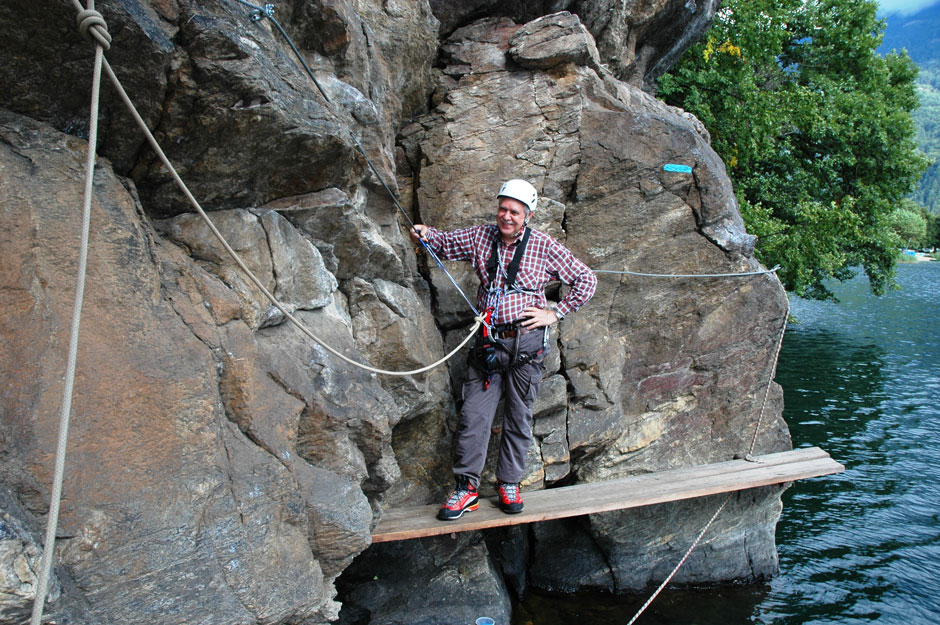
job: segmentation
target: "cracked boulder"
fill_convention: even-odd
[[[252,20],[250,7],[226,0],[195,3],[177,0],[127,0],[99,5],[113,39],[107,58],[169,158],[204,207],[211,210],[251,206],[284,197],[337,186],[352,193],[365,181],[381,189],[355,144],[360,143],[388,183],[395,187],[393,139],[400,120],[426,108],[438,23],[426,3],[331,1],[314,3],[295,0],[277,4],[274,17],[296,45],[317,81],[311,80],[278,28],[268,19]],[[77,31],[74,4],[65,0],[40,5],[23,0],[12,0],[0,6],[0,23],[8,24],[11,35],[0,41],[0,51],[9,62],[0,70],[0,106],[48,123],[60,130],[81,137],[87,136],[88,98],[94,49]],[[117,97],[104,96],[101,105],[100,153],[113,161],[116,172],[134,178],[146,213],[163,219],[191,209]]]
[[[318,389],[350,386],[341,381],[308,380],[321,366],[314,348],[277,353],[275,366],[266,366],[264,343],[243,318],[239,294],[150,228],[124,182],[102,160],[96,174],[88,271],[72,410],[71,433],[59,529],[58,564],[80,592],[51,596],[50,614],[69,614],[83,622],[163,623],[328,622],[339,612],[331,579],[368,543],[372,510],[363,488],[370,466],[389,465],[391,428],[398,413],[375,409],[370,426],[350,424],[347,438],[368,440],[368,451],[352,443],[366,468],[342,474],[315,466],[301,455],[300,435]],[[49,496],[77,260],[85,143],[21,116],[2,111],[0,123],[0,240],[5,251],[0,267],[0,367],[5,384],[0,409],[0,472],[22,510],[16,517],[23,526],[45,514]],[[335,334],[350,335],[333,305],[308,311]],[[389,403],[381,387],[367,375],[358,376],[361,397],[375,396],[375,407]],[[263,232],[263,218],[244,213],[236,218],[254,220],[256,227],[244,231]],[[370,428],[384,430],[386,438],[370,436]]]
[[[684,52],[700,38],[711,24],[720,0],[632,0],[628,2],[607,0],[430,0],[431,7],[440,21],[442,35],[449,36],[457,29],[485,16],[506,17],[517,23],[537,23],[545,19],[556,20],[561,12],[569,12],[577,17],[596,42],[595,52],[602,63],[621,80],[655,93],[656,79],[677,62]],[[568,45],[565,54],[589,54],[577,45]],[[577,38],[573,30],[565,36]],[[538,45],[544,48],[545,38]]]
[[[338,285],[335,276],[326,269],[321,254],[312,242],[275,211],[250,211],[241,209],[212,212],[211,221],[264,287],[292,313],[297,310],[315,310],[331,304]],[[283,315],[256,284],[252,282],[226,251],[220,241],[212,234],[208,225],[197,214],[187,213],[156,224],[164,234],[181,246],[208,271],[217,275],[239,298],[242,318],[253,328],[284,322]]]
[[[509,623],[511,615],[510,597],[498,569],[498,565],[479,533],[462,533],[455,535],[376,545],[360,556],[354,567],[355,573],[342,577],[341,591],[346,600],[338,623],[345,625],[360,623],[407,623],[417,625],[461,625],[474,622],[478,617],[488,616],[498,623]]]

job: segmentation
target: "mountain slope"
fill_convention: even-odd
[[[918,89],[922,106],[912,114],[916,125],[919,148],[935,162],[926,171],[912,197],[935,214],[940,213],[940,2],[913,15],[907,16],[892,14],[885,16],[886,24],[883,43],[878,49],[879,53],[885,54],[893,50],[905,49],[921,70],[918,79]]]

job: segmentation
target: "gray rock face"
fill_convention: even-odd
[[[488,616],[498,623],[510,623],[511,609],[509,596],[486,545],[478,533],[377,545],[361,556],[355,569],[362,574],[345,576],[343,583],[351,586],[344,594],[348,599],[348,604],[341,616],[339,623],[413,623],[417,625],[461,625],[474,622],[478,617]]]
[[[538,59],[548,30],[568,23],[571,46],[579,50],[584,37],[568,15],[558,15],[517,28],[500,19],[487,19],[457,30],[444,48],[449,63],[443,70],[457,82],[442,83],[440,104],[402,137],[420,184],[416,191],[422,221],[448,228],[490,219],[495,191],[480,182],[521,176],[534,182],[548,211],[536,211],[536,224],[554,233],[593,268],[663,274],[735,273],[760,268],[752,258],[753,238],[745,232],[724,168],[698,127],[685,116],[593,67],[592,56],[573,54],[544,70],[522,71],[492,62],[499,46],[511,57]],[[669,468],[725,460],[748,450],[772,371],[777,337],[787,303],[777,280],[766,276],[705,281],[602,274],[597,294],[586,307],[562,322],[557,342],[561,357],[558,368],[546,370],[545,405],[536,407],[536,443],[526,480],[533,486],[557,480],[596,481]],[[573,574],[556,564],[570,559],[571,541],[554,554],[549,539],[537,543],[532,583],[555,589],[636,589],[656,578],[676,547],[647,540],[644,550],[623,548],[632,535],[661,532],[663,511],[593,517],[581,545],[599,545],[603,551],[592,559],[587,554]],[[714,542],[710,561],[753,562],[750,568],[730,564],[709,570],[716,577],[753,578],[775,570],[772,533],[753,531]],[[773,388],[756,441],[758,453],[789,448],[779,389]],[[702,501],[676,505],[688,522],[676,535],[695,534],[711,515]],[[753,502],[758,518],[775,519],[779,510],[778,493]],[[437,298],[440,318],[460,319],[459,301]],[[693,166],[692,175],[665,171],[668,162]],[[438,292],[447,287],[434,271],[431,279]],[[754,519],[744,525],[767,527],[767,522]],[[555,51],[540,57],[563,59]],[[429,446],[428,457],[440,450]]]
[[[250,356],[253,345],[248,325],[238,319],[217,327],[213,313],[225,319],[239,308],[236,297],[176,248],[158,240],[139,217],[139,209],[120,181],[103,166],[98,175],[89,279],[73,408],[74,420],[60,527],[59,559],[89,599],[92,614],[104,621],[159,622],[164,619],[210,623],[311,618],[328,621],[338,608],[308,539],[318,526],[307,518],[315,503],[306,501],[290,474],[302,461],[287,454],[304,405],[272,380]],[[63,242],[74,240],[78,228],[84,144],[19,116],[3,112],[0,188],[5,196],[0,229],[10,260],[2,266],[6,335],[1,362],[8,390],[3,410],[5,466],[33,474],[41,485],[51,478],[76,252]],[[367,541],[371,516],[366,502],[366,516],[348,529],[365,537],[347,545],[348,552]],[[27,512],[40,517],[44,510],[35,507]],[[276,414],[279,423],[263,422]],[[329,480],[334,490],[343,480]]]
[[[28,516],[18,503],[4,488],[0,488],[0,618],[5,622],[25,622],[29,620],[33,603],[37,595],[37,589],[41,567],[42,549],[24,522]],[[49,587],[48,596],[51,603],[55,604],[61,597],[61,588],[56,576],[52,575]]]
[[[711,23],[719,4],[718,0],[631,0],[624,2],[609,0],[473,0],[469,2],[450,0],[430,0],[434,13],[440,21],[442,35],[449,35],[458,28],[485,16],[505,16],[520,24],[566,10],[576,14],[595,40],[604,64],[620,79],[651,92],[655,91],[656,79],[674,65],[685,51],[699,39]],[[578,46],[571,46],[570,52],[574,53]]]
[[[601,70],[600,58],[593,39],[577,17],[567,12],[561,12],[537,19],[525,25],[517,31],[510,43],[509,56],[516,62],[524,67],[534,69],[547,69],[567,63],[592,67],[597,71]]]
[[[356,360],[386,369],[414,369],[436,360],[465,337],[472,315],[447,278],[412,251],[398,212],[354,144],[358,140],[406,209],[417,220],[449,229],[493,219],[495,190],[509,177],[529,178],[541,193],[533,225],[559,239],[594,268],[662,273],[734,272],[758,268],[728,180],[700,123],[640,91],[699,33],[714,11],[714,1],[464,3],[333,0],[279,2],[276,14],[316,76],[330,103],[309,80],[270,21],[252,22],[244,5],[231,1],[124,0],[98,3],[115,39],[108,58],[183,177],[260,282],[324,342]],[[183,200],[105,86],[90,258],[53,595],[46,614],[57,622],[174,624],[321,623],[356,620],[366,613],[375,622],[469,622],[482,615],[509,620],[509,588],[628,590],[656,580],[712,512],[712,500],[605,515],[481,537],[477,534],[369,548],[371,526],[387,506],[438,501],[451,487],[451,447],[465,357],[431,372],[401,379],[367,373],[337,359],[291,324],[242,273]],[[715,281],[663,280],[604,274],[594,301],[553,330],[525,483],[528,490],[726,459],[746,450],[758,418],[786,297],[771,277]],[[11,0],[0,6],[5,64],[0,75],[0,372],[5,382],[0,404],[0,619],[20,619],[32,601],[40,531],[48,505],[74,277],[87,118],[86,87],[90,80],[92,49],[74,32],[71,2],[44,4]],[[774,571],[773,527],[780,509],[778,490],[739,495],[681,578],[693,582],[751,578]],[[779,389],[771,388],[756,453],[788,447]],[[449,267],[467,293],[477,286],[467,266]],[[664,172],[666,162],[693,165],[693,175]],[[667,522],[675,539],[657,540]]]

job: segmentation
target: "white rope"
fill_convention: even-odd
[[[782,343],[788,323],[790,310],[789,299],[787,297],[787,304],[776,346],[774,359],[768,382],[762,402],[759,414],[759,418],[747,453],[745,458],[749,460],[752,453],[753,453],[761,426],[765,407],[772,381],[775,377],[779,360],[779,355],[782,347]]]
[[[170,173],[178,187],[206,224],[214,236],[249,279],[270,301],[290,321],[304,334],[335,356],[352,365],[373,373],[392,376],[409,376],[426,372],[442,364],[452,357],[469,342],[483,322],[482,318],[478,316],[470,333],[456,348],[444,357],[432,364],[418,369],[407,371],[393,371],[376,368],[360,363],[346,356],[327,344],[300,321],[269,291],[247,266],[216,227],[178,174],[138,112],[105,58],[104,70],[114,85],[119,95],[160,160]]]
[[[625,270],[621,271],[609,270],[593,270],[595,274],[600,273],[660,278],[717,278],[753,276],[774,273],[780,268],[780,264],[770,269],[750,272],[732,273],[696,274],[667,274],[645,273],[629,271]]]
[[[733,494],[733,492],[728,494],[722,503],[712,516],[708,523],[701,531],[696,539],[686,552],[681,560],[667,577],[627,624],[632,625],[649,606],[667,585],[686,561],[701,541],[705,534],[723,510]]]
[[[78,264],[66,369],[61,408],[52,488],[38,582],[31,615],[31,625],[40,625],[47,595],[53,562],[62,491],[75,372],[88,257],[90,222],[96,149],[101,69],[104,49],[101,37],[95,37],[95,55],[92,81],[88,144],[85,167],[85,180]],[[91,17],[95,24],[94,31],[103,30],[109,42],[110,37],[104,29],[103,22]],[[82,11],[81,19],[85,20],[94,9],[94,0],[89,0],[88,11]]]

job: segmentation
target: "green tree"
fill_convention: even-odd
[[[928,212],[925,216],[927,224],[927,234],[925,243],[925,247],[936,249],[936,248],[940,247],[940,215]]]
[[[874,0],[726,0],[704,40],[689,50],[675,69],[660,79],[660,97],[697,115],[712,134],[713,146],[726,162],[748,230],[759,237],[756,252],[762,263],[782,265],[780,276],[788,290],[807,297],[832,297],[822,281],[831,277],[845,280],[853,275],[852,267],[863,266],[875,293],[883,293],[892,282],[900,242],[890,221],[895,208],[912,190],[926,164],[915,143],[911,112],[918,104],[915,83],[917,68],[905,53],[881,57],[875,53],[884,25],[876,19]]]
[[[907,248],[919,248],[926,243],[928,231],[928,224],[924,209],[914,202],[906,199],[893,213],[891,218],[892,226],[898,236]]]

